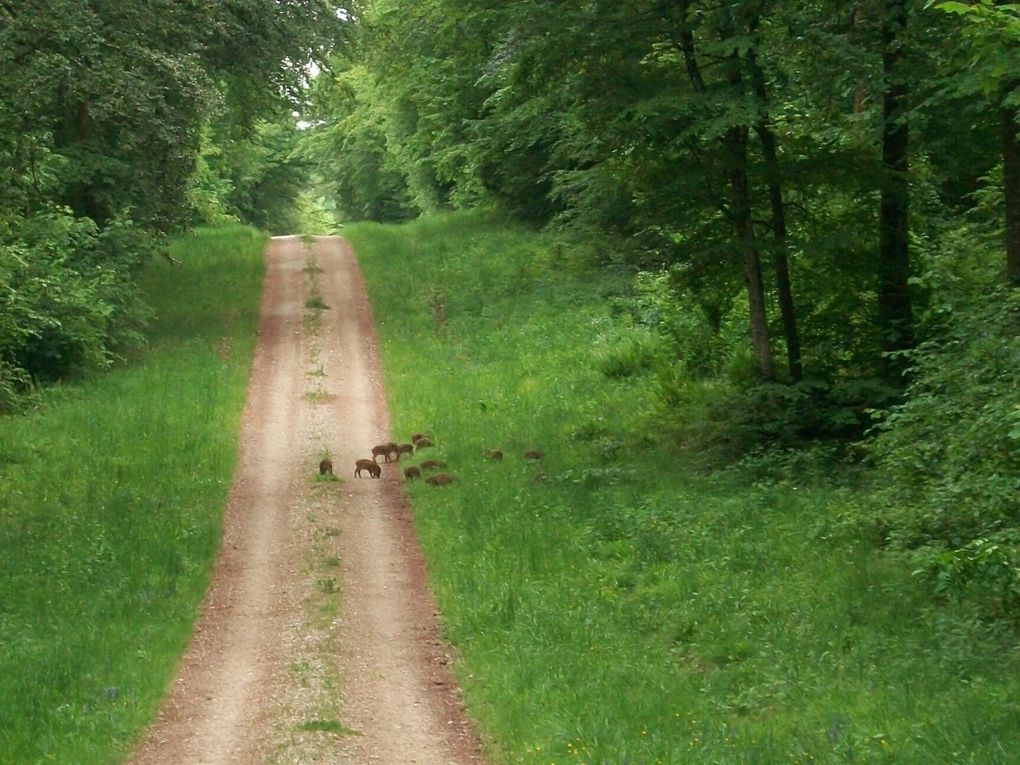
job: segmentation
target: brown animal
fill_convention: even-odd
[[[523,452],[524,459],[534,460],[538,460],[544,458],[544,453],[540,450],[531,450]]]
[[[420,468],[415,466],[409,466],[403,471],[404,475],[407,480],[412,480],[417,478],[421,478],[422,474]]]
[[[431,437],[425,433],[416,433],[411,436],[412,443],[418,440],[424,439],[428,439]]]
[[[426,483],[436,487],[445,486],[453,483],[455,479],[453,475],[449,473],[437,473],[426,478]]]
[[[331,460],[327,458],[322,460],[319,465],[319,471],[320,475],[333,474],[333,466]]]
[[[397,445],[396,453],[398,462],[401,457],[401,455],[406,454],[412,455],[415,448],[413,444],[403,443]]]
[[[440,460],[426,460],[419,464],[422,470],[431,470],[448,467],[444,461]]]
[[[378,455],[384,455],[384,462],[391,462],[391,455],[397,453],[397,444],[393,442],[388,443],[375,446],[372,449],[373,460],[377,461]]]
[[[502,451],[498,450],[491,449],[487,449],[483,452],[487,457],[494,461],[500,461],[503,459],[503,455]]]
[[[416,450],[424,448],[431,447],[434,445],[433,441],[427,437],[421,437],[423,438],[416,439],[413,443]]]
[[[382,470],[381,468],[374,459],[360,459],[356,461],[355,477],[361,477],[361,470],[367,470],[372,478],[380,478]]]

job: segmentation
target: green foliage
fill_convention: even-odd
[[[251,122],[255,114],[278,104],[284,91],[295,95],[310,52],[325,48],[338,22],[332,3],[315,0],[253,0],[240,5],[228,2],[184,4],[168,0],[127,0],[113,4],[57,3],[33,0],[0,6],[0,100],[11,107],[0,112],[0,132],[17,138],[0,142],[0,156],[10,175],[0,198],[5,208],[15,204],[26,213],[49,202],[69,206],[78,217],[91,217],[99,226],[126,214],[148,227],[167,230],[187,220],[186,190],[195,162],[203,121],[220,101],[223,86],[235,121]]]
[[[134,275],[141,260],[151,255],[152,245],[148,238],[128,223],[115,223],[101,232],[90,219],[75,218],[63,210],[24,219],[15,219],[0,240],[0,375],[2,395],[0,410],[11,411],[17,404],[17,393],[27,392],[33,383],[50,383],[107,369],[120,355],[141,343],[140,331],[147,312],[135,295]]]
[[[352,45],[322,89],[315,152],[348,217],[390,219],[420,211],[493,202],[519,220],[546,223],[614,246],[596,267],[640,269],[634,285],[613,295],[614,314],[599,320],[589,362],[611,380],[650,392],[663,428],[689,448],[730,459],[823,444],[840,454],[894,404],[900,405],[883,425],[879,453],[905,496],[891,501],[889,525],[911,545],[932,543],[956,550],[1016,525],[1007,499],[1016,489],[1010,477],[1013,442],[1001,434],[1015,422],[1005,383],[1014,360],[1008,321],[994,306],[965,298],[947,274],[943,253],[979,252],[982,271],[1002,260],[1002,210],[1010,205],[1002,168],[1003,131],[1017,108],[1017,11],[1012,3],[843,3],[749,2],[514,3],[432,0],[414,5],[380,0],[352,20]],[[798,346],[801,355],[760,386],[765,360]],[[764,311],[748,312],[756,263],[763,269]],[[956,438],[939,434],[945,422],[974,423]],[[885,352],[918,341],[917,355]],[[998,275],[979,282],[990,291]],[[894,148],[893,134],[910,139]]]
[[[835,482],[830,454],[770,449],[753,464],[706,476],[698,472],[656,406],[656,374],[643,372],[645,352],[619,353],[624,377],[606,377],[591,349],[659,346],[654,326],[620,318],[636,316],[627,277],[594,267],[591,252],[577,252],[554,236],[508,227],[474,213],[423,219],[405,227],[349,226],[378,319],[395,433],[428,430],[458,481],[441,493],[415,483],[407,486],[447,635],[455,642],[466,701],[483,728],[492,762],[526,765],[690,761],[720,763],[954,762],[964,752],[975,761],[1006,764],[1019,743],[1015,633],[974,619],[969,608],[948,602],[933,609],[925,582],[911,575],[912,563],[864,541],[852,521],[871,514],[867,482]],[[715,402],[722,386],[717,378],[687,379],[690,401]],[[547,456],[537,463],[522,460],[523,449],[542,448]],[[497,464],[482,456],[485,448],[502,448],[506,458]],[[983,551],[983,566],[1000,570],[998,552]]]
[[[843,384],[812,380],[807,380],[791,384],[764,383],[722,395],[709,407],[708,416],[714,427],[714,438],[723,456],[731,457],[770,448],[780,452],[820,442],[841,443],[860,437],[871,423],[869,414],[876,405],[890,405],[897,397],[898,391],[880,380],[854,380]],[[692,441],[705,441],[692,433]],[[688,428],[698,427],[695,421],[688,424]],[[711,439],[704,445],[713,446]]]
[[[226,152],[225,171],[229,180],[230,191],[226,200],[227,207],[240,219],[263,230],[275,233],[290,233],[299,230],[297,200],[307,180],[308,170],[306,165],[295,153],[300,134],[293,118],[289,115],[273,121],[259,121],[250,137],[233,143]]]
[[[202,136],[202,142],[196,160],[195,168],[189,180],[188,200],[193,212],[194,223],[198,225],[216,226],[237,223],[237,216],[229,211],[229,201],[234,189],[232,180],[227,176],[226,168],[221,169],[224,150],[216,144],[212,134],[211,126],[206,126]]]
[[[252,129],[259,114],[276,115],[298,97],[309,56],[326,54],[340,23],[334,3],[312,0],[181,3],[174,0],[124,0],[114,3],[26,1],[0,3],[0,411],[10,411],[33,386],[102,370],[136,344],[146,311],[132,283],[138,266],[154,253],[160,235],[194,222],[224,223],[241,217],[266,228],[291,230],[296,227],[295,200],[304,181],[304,168],[291,157],[297,132],[294,122],[267,120]]]
[[[906,401],[889,414],[874,445],[875,454],[891,478],[880,517],[889,543],[917,550],[919,569],[931,576],[937,594],[960,596],[972,589],[991,614],[1016,616],[1020,603],[1020,547],[1016,544],[1020,523],[1020,415],[1015,394],[1020,387],[1020,298],[1015,291],[986,283],[967,296],[955,293],[962,302],[945,313],[939,332],[910,355],[912,380]]]
[[[754,380],[753,360],[745,350],[746,309],[735,300],[726,310],[699,302],[682,268],[637,273],[632,291],[612,299],[614,315],[604,323],[595,351],[595,360],[606,376],[621,379],[647,373],[652,376],[662,418],[682,442],[720,460],[728,460],[771,447],[785,452],[822,441],[837,443],[861,437],[871,422],[870,411],[891,405],[899,398],[898,390],[876,378],[854,377],[844,380],[809,379],[793,383],[761,383]]]
[[[518,4],[429,0],[412,8],[388,0],[367,5],[351,24],[352,43],[319,80],[311,144],[326,195],[335,195],[344,218],[390,220],[422,211],[495,203],[521,220],[587,232],[619,242],[613,261],[669,274],[669,299],[679,301],[696,330],[684,339],[675,336],[676,363],[698,374],[743,366],[750,333],[733,321],[734,334],[720,338],[721,322],[747,287],[744,257],[763,263],[767,316],[752,318],[759,337],[768,329],[774,340],[755,345],[757,355],[780,354],[799,339],[805,376],[840,384],[858,378],[862,389],[889,371],[879,276],[879,194],[885,174],[879,138],[887,81],[882,72],[883,51],[903,56],[900,77],[911,135],[912,226],[915,272],[921,271],[925,249],[938,249],[948,210],[959,210],[997,159],[1000,103],[972,79],[1015,70],[1001,63],[1016,52],[1004,45],[976,45],[972,67],[959,57],[982,37],[964,33],[952,16],[907,3],[908,25],[894,49],[882,39],[886,8],[848,8],[838,3],[677,3],[667,7],[658,2]],[[614,340],[607,336],[607,356],[618,353],[647,368],[647,348],[609,349]],[[793,300],[779,301],[782,260],[788,262]],[[733,172],[747,179],[747,198],[736,204]],[[1011,13],[1005,6],[980,2],[984,15]],[[923,292],[908,295],[923,311]],[[735,212],[749,206],[739,229]],[[781,318],[779,305],[794,304]]]
[[[250,229],[204,231],[174,241],[171,251],[179,266],[164,259],[150,260],[139,275],[154,315],[147,334],[149,349],[108,373],[81,385],[68,384],[42,391],[32,412],[0,418],[0,717],[0,759],[5,763],[59,762],[98,765],[122,761],[156,711],[191,632],[219,544],[220,521],[236,458],[236,433],[244,401],[257,318],[264,238]]]
[[[968,70],[960,73],[957,87],[962,91],[982,94],[994,100],[1006,96],[1012,107],[1020,107],[1020,98],[1015,79],[1016,68],[1020,60],[1020,7],[1014,4],[981,0],[971,3],[949,2],[937,2],[930,0],[928,5],[962,18],[965,23],[962,36],[966,43],[970,58]]]
[[[314,115],[319,119],[306,130],[300,144],[300,153],[316,168],[315,184],[322,194],[334,200],[340,220],[363,220],[394,221],[404,219],[416,212],[407,177],[395,164],[387,134],[390,121],[385,109],[379,107],[375,79],[364,67],[347,65],[338,57],[333,69],[321,74],[314,83],[311,92]]]
[[[621,314],[654,331],[661,341],[660,361],[671,364],[674,372],[695,380],[717,377],[725,373],[729,361],[738,348],[742,348],[744,327],[741,307],[731,300],[729,305],[712,304],[711,296],[692,288],[684,269],[674,268],[655,272],[640,272],[635,276],[633,292],[626,297],[616,299],[613,304]]]

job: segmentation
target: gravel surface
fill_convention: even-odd
[[[437,630],[437,612],[400,479],[399,463],[383,464],[382,479],[353,478],[354,460],[370,456],[371,446],[391,439],[372,315],[360,271],[348,243],[327,236],[307,245],[296,237],[279,237],[270,243],[258,342],[241,433],[240,461],[225,515],[223,545],[196,630],[160,714],[129,761],[135,765],[292,764],[305,763],[457,765],[483,762],[478,738],[465,715],[451,670],[452,654]],[[320,480],[319,462],[328,455],[339,480]],[[317,295],[328,308],[308,308]]]

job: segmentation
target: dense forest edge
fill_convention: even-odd
[[[890,548],[873,530],[887,503],[884,480],[870,467],[835,466],[828,449],[758,452],[732,462],[689,448],[673,425],[653,367],[618,375],[621,342],[627,348],[636,330],[618,320],[642,301],[627,272],[591,271],[592,250],[570,247],[558,238],[473,211],[432,217],[401,225],[355,224],[346,229],[363,265],[377,318],[395,433],[429,432],[437,445],[416,459],[440,459],[456,481],[441,490],[413,481],[407,485],[446,631],[462,658],[458,665],[469,708],[487,736],[493,763],[721,763],[970,762],[1007,763],[1017,742],[1016,639],[1010,622],[983,612],[972,601],[935,599],[910,552]]]
[[[423,424],[478,447],[480,423],[511,406],[503,390],[565,419],[535,439],[572,446],[578,459],[553,463],[536,487],[543,526],[581,557],[601,586],[577,596],[628,602],[633,623],[599,622],[602,637],[628,635],[652,657],[667,643],[676,665],[749,691],[733,728],[693,731],[700,739],[750,735],[749,761],[795,761],[791,741],[805,739],[802,761],[846,761],[873,745],[872,761],[921,761],[934,726],[950,749],[993,763],[1017,712],[1008,681],[989,672],[985,660],[1015,661],[1020,605],[1020,19],[1014,5],[991,2],[728,2],[528,3],[283,0],[94,3],[0,2],[0,487],[0,524],[10,584],[34,581],[32,608],[3,592],[0,627],[8,663],[33,653],[50,668],[43,695],[23,696],[37,680],[11,678],[41,727],[68,711],[57,700],[70,685],[101,684],[101,673],[55,660],[43,624],[21,617],[54,602],[73,572],[106,570],[105,525],[133,494],[123,463],[92,471],[113,483],[46,478],[80,456],[81,444],[118,442],[91,430],[66,454],[25,429],[78,397],[87,410],[96,391],[156,354],[168,316],[167,296],[187,296],[197,257],[219,267],[217,237],[247,253],[261,241],[238,223],[275,233],[350,232],[370,273],[399,416],[417,422],[398,370],[412,368],[423,386],[494,375],[467,397],[438,392]],[[812,728],[793,725],[805,701],[777,679],[753,675],[753,665],[778,656],[745,641],[717,656],[703,646],[736,644],[745,602],[726,589],[714,614],[678,613],[689,632],[665,637],[649,624],[682,600],[699,572],[672,570],[680,551],[709,571],[725,557],[739,571],[758,571],[780,549],[770,535],[811,543],[784,554],[820,571],[843,566],[849,579],[824,580],[847,611],[830,617],[836,633],[901,636],[848,650],[858,663],[839,676],[891,661],[903,682],[925,675],[933,685],[898,703],[933,703],[929,728],[895,736],[915,743],[887,755],[864,707],[819,701]],[[667,749],[636,724],[597,734],[616,749],[584,749],[530,719],[511,680],[487,676],[486,687],[506,689],[502,702],[464,681],[507,761],[537,762],[555,739],[559,758],[660,757]],[[432,558],[453,635],[469,656],[499,654],[500,645],[472,645],[486,628],[451,605],[480,587],[435,551]],[[464,506],[462,531],[428,521],[433,495],[418,495],[426,544],[473,539],[487,525]],[[512,581],[488,610],[516,627],[539,601]],[[570,578],[529,538],[522,579]],[[93,726],[98,702],[128,703],[117,685],[96,686],[79,725]],[[698,720],[717,720],[728,690],[705,683]],[[896,652],[909,648],[959,676],[932,675]],[[102,608],[147,609],[111,584]],[[255,298],[239,286],[230,318],[254,310]],[[93,541],[59,556],[41,539]],[[486,357],[514,353],[519,369],[488,369]],[[400,316],[419,317],[413,343],[398,335]],[[910,640],[890,621],[897,612],[915,619]],[[560,641],[569,627],[556,621],[538,640]],[[745,755],[720,745],[708,755],[734,763]],[[803,624],[778,621],[806,640],[822,639]],[[170,538],[215,537],[215,524]],[[541,519],[504,516],[517,532]],[[241,328],[225,355],[251,340]],[[579,520],[568,508],[606,510]],[[209,293],[226,302],[230,280]],[[520,566],[491,552],[495,568]],[[546,711],[578,701],[550,698]],[[85,631],[82,646],[107,639]],[[521,717],[498,720],[503,704]],[[26,739],[51,740],[31,726]]]

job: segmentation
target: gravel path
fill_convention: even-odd
[[[358,265],[347,242],[330,236],[305,245],[298,237],[281,237],[270,242],[258,342],[242,428],[240,462],[225,517],[223,545],[195,634],[161,711],[131,759],[133,765],[182,765],[340,763],[347,765],[464,765],[482,762],[478,739],[464,714],[450,667],[449,649],[438,636],[435,605],[427,587],[425,568],[395,465],[384,465],[382,479],[353,478],[354,459],[370,456],[371,445],[389,440],[389,425],[371,312]],[[339,481],[318,480],[318,465],[325,455],[331,459]]]

